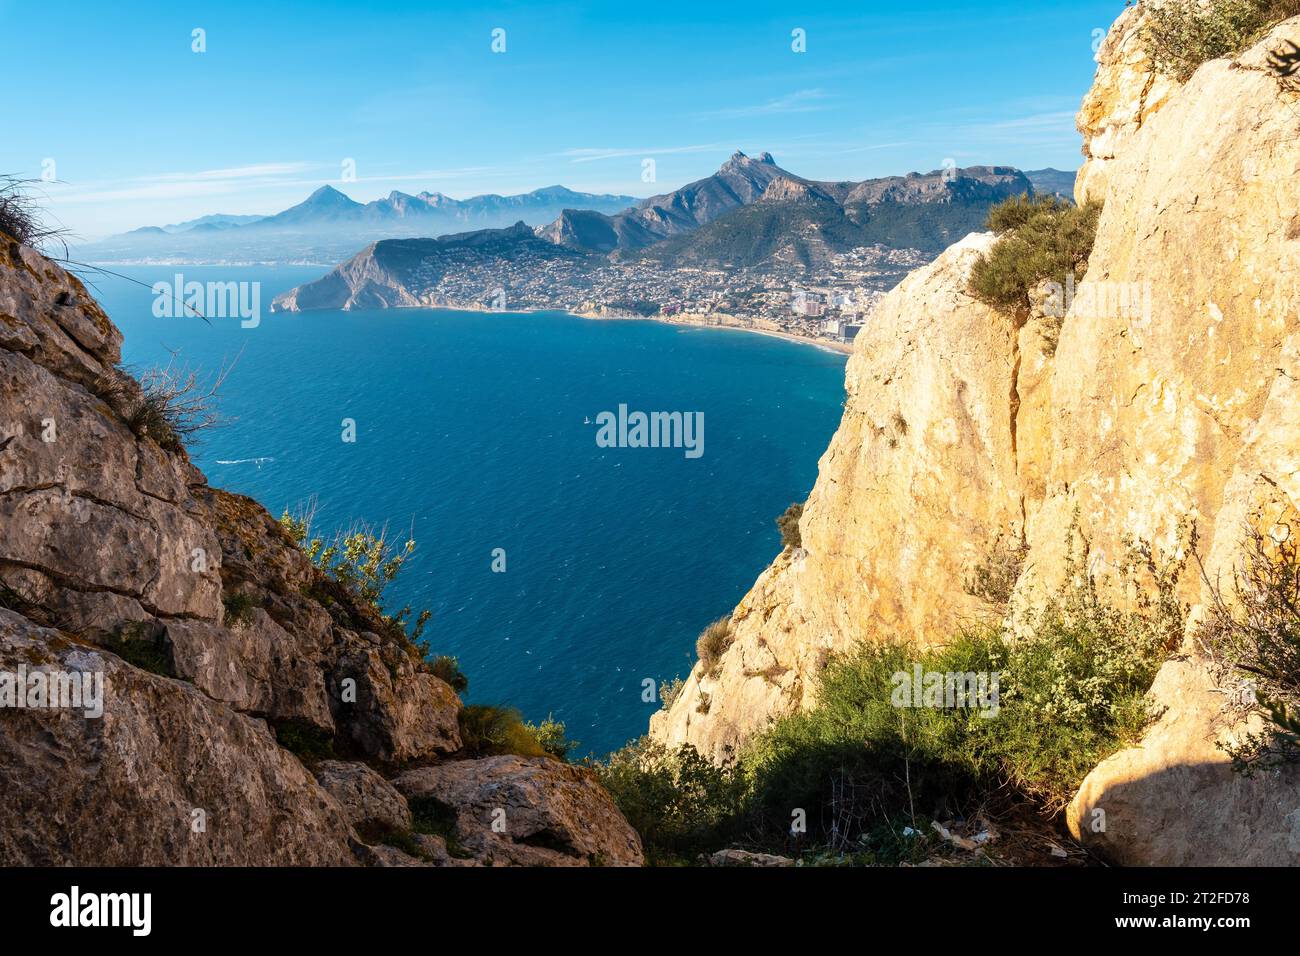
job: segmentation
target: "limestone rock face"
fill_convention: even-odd
[[[1060,351],[1076,360],[1058,360],[1054,383],[1052,494],[1030,522],[1030,539],[1039,553],[1047,553],[1076,505],[1102,553],[1115,556],[1125,532],[1172,544],[1172,528],[1182,514],[1198,519],[1208,580],[1231,580],[1246,526],[1293,514],[1300,499],[1300,187],[1300,97],[1283,91],[1265,68],[1265,54],[1283,38],[1300,43],[1300,17],[1284,23],[1236,62],[1208,62],[1125,144],[1106,175],[1106,206],[1084,287],[1150,289],[1151,313],[1125,317],[1110,310],[1074,310],[1064,325]],[[1247,782],[1231,772],[1218,744],[1243,731],[1220,713],[1226,696],[1188,641],[1184,658],[1163,667],[1150,695],[1163,714],[1140,745],[1104,761],[1085,781],[1068,815],[1077,837],[1121,862],[1146,864],[1229,863],[1300,864],[1300,773],[1295,768]],[[1203,581],[1187,580],[1187,599],[1202,607],[1211,599]],[[1106,830],[1093,829],[1097,809],[1105,811]]]
[[[411,814],[404,798],[392,785],[375,771],[363,763],[330,760],[322,761],[313,767],[313,773],[324,790],[338,802],[351,824],[360,829],[374,827],[395,831],[409,830],[412,822]]]
[[[451,762],[406,772],[393,782],[408,799],[431,798],[454,809],[454,828],[456,840],[479,861],[490,865],[639,866],[644,862],[640,840],[589,771],[548,758],[531,758],[509,755]]]
[[[780,554],[731,615],[735,640],[711,675],[696,667],[673,706],[651,719],[652,736],[721,756],[778,715],[813,702],[820,658],[862,640],[901,638],[921,644],[945,639],[957,621],[988,611],[964,593],[964,578],[977,551],[1000,528],[1022,537],[1029,550],[1012,607],[1031,606],[1061,579],[1066,539],[1076,511],[1096,575],[1111,574],[1133,537],[1147,540],[1168,556],[1176,553],[1178,521],[1195,519],[1207,579],[1230,580],[1248,526],[1265,529],[1297,513],[1300,498],[1300,95],[1284,90],[1266,67],[1266,53],[1284,40],[1300,43],[1300,18],[1289,20],[1236,60],[1207,62],[1182,86],[1149,73],[1137,43],[1141,8],[1121,15],[1100,51],[1098,77],[1079,114],[1087,158],[1077,196],[1104,200],[1096,243],[1052,353],[1028,325],[1017,331],[963,294],[970,257],[990,239],[972,236],[893,290],[859,336],[846,375],[848,398],[842,424],[824,457],[801,523],[803,549]],[[1121,864],[1300,864],[1300,767],[1248,781],[1232,773],[1221,745],[1250,729],[1224,711],[1225,691],[1197,650],[1190,633],[1181,653],[1162,668],[1149,695],[1159,716],[1140,743],[1095,767],[1067,812],[1074,836]],[[1210,596],[1193,563],[1180,584],[1194,625]]]
[[[279,747],[263,722],[244,716],[189,685],[133,668],[112,655],[35,625],[22,616],[0,608],[0,670],[15,673],[21,667],[103,674],[103,716],[91,719],[78,710],[40,708],[0,709],[0,856],[2,865],[351,865],[350,828],[343,811],[291,754]]]
[[[131,426],[143,396],[140,384],[119,369],[121,335],[76,278],[36,252],[0,236],[0,672],[15,673],[22,666],[102,674],[106,685],[102,717],[48,706],[0,707],[0,865],[326,865],[465,864],[435,839],[402,833],[422,847],[419,861],[392,847],[366,847],[355,830],[403,833],[412,821],[403,799],[383,777],[416,762],[446,759],[460,749],[458,695],[423,666],[416,651],[376,610],[315,567],[265,509],[250,499],[211,488],[182,450],[163,448]],[[639,844],[606,793],[578,770],[498,765],[490,784],[524,793],[521,816],[572,827],[574,852],[604,852],[616,862],[639,861]],[[569,863],[567,853],[500,853],[498,862]],[[314,777],[298,756],[330,751],[349,760],[316,762]],[[606,843],[620,833],[637,856]]]
[[[458,717],[461,702],[451,687],[433,675],[418,671],[406,656],[386,648],[376,642],[375,646],[353,648],[340,658],[331,678],[331,685],[342,698],[342,682],[350,679],[356,682],[358,697],[348,729],[349,737],[363,752],[384,763],[395,764],[457,751],[461,745]]]
[[[732,614],[734,642],[713,674],[696,665],[672,707],[652,717],[651,734],[671,744],[690,742],[702,752],[720,757],[778,714],[813,703],[817,676],[828,656],[864,638],[934,643],[948,639],[965,622],[989,616],[991,608],[965,592],[964,581],[978,558],[999,533],[1020,537],[1024,515],[1017,462],[1018,370],[1023,361],[1015,323],[965,294],[970,267],[994,242],[993,234],[975,234],[949,248],[933,263],[914,272],[882,300],[856,341],[846,372],[847,401],[841,425],[819,465],[819,478],[806,504],[800,528],[803,548],[781,554]]]
[[[1075,195],[1079,203],[1103,199],[1111,163],[1150,116],[1159,110],[1178,87],[1177,80],[1153,72],[1140,40],[1140,31],[1146,15],[1142,4],[1126,8],[1108,32],[1096,54],[1098,68],[1094,83],[1085,97],[1077,117],[1077,127],[1084,137],[1084,162],[1076,177]]]

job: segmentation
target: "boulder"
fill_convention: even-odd
[[[414,807],[416,801],[429,800],[449,811],[451,836],[474,858],[488,865],[639,866],[644,862],[640,840],[590,771],[546,757],[538,758],[507,755],[452,762],[407,771],[392,782]]]
[[[412,821],[410,811],[403,796],[387,781],[374,770],[362,763],[328,760],[319,762],[312,769],[317,781],[341,806],[349,821],[363,836],[370,831],[408,831]]]

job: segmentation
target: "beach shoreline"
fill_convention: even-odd
[[[809,337],[774,329],[764,329],[746,325],[702,321],[703,316],[693,313],[687,314],[681,318],[658,315],[647,316],[633,315],[617,315],[589,312],[571,312],[577,317],[598,321],[623,321],[634,320],[651,321],[687,329],[710,330],[726,330],[753,333],[811,346],[845,355],[852,354],[853,344]],[[734,316],[727,314],[722,317],[735,320]]]

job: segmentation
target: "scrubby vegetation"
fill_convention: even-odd
[[[550,715],[538,725],[525,721],[515,708],[492,705],[475,704],[464,707],[460,714],[460,728],[464,751],[467,755],[477,757],[512,754],[530,757],[550,756],[564,761],[579,742],[568,739],[565,724]]]
[[[1300,0],[1165,0],[1161,5],[1147,5],[1147,16],[1141,34],[1142,43],[1156,71],[1186,82],[1200,65],[1210,60],[1239,54],[1261,38],[1277,23],[1300,14]]]
[[[425,670],[449,684],[458,694],[467,691],[469,682],[456,657],[441,655],[430,658],[429,645],[420,638],[431,615],[427,609],[414,615],[409,603],[394,615],[385,611],[384,594],[414,552],[417,543],[410,537],[399,544],[389,537],[386,528],[377,530],[360,524],[329,539],[313,535],[314,503],[293,514],[286,509],[279,520],[285,531],[329,581],[372,610],[393,637],[402,640],[410,653]],[[526,723],[517,709],[487,704],[475,704],[464,707],[458,716],[465,755],[475,757],[512,754],[534,757],[547,755],[563,760],[578,743],[567,738],[565,725],[549,716],[539,724]],[[333,600],[328,592],[314,595],[329,605]]]
[[[148,369],[139,376],[141,392],[127,416],[127,424],[137,436],[151,438],[162,448],[175,453],[194,443],[201,432],[222,424],[223,419],[217,410],[217,393],[234,366],[224,367],[208,382],[196,370],[169,364]]]
[[[669,681],[661,682],[658,688],[659,699],[663,710],[670,709],[682,691],[685,683],[681,677],[676,677]]]
[[[640,834],[650,863],[691,862],[692,855],[718,848],[721,841],[738,834],[744,795],[743,777],[735,766],[719,766],[700,755],[689,744],[674,751],[644,736],[611,755],[606,761],[592,764],[603,786],[610,792],[629,823]]]
[[[430,670],[432,674],[447,683],[458,693],[463,693],[468,689],[469,683],[468,677],[461,670],[458,659],[453,656],[439,655],[430,662]]]
[[[1240,692],[1229,698],[1229,713],[1240,717],[1259,709],[1266,718],[1266,730],[1246,733],[1237,743],[1224,746],[1236,770],[1249,777],[1258,769],[1300,760],[1300,561],[1291,528],[1280,524],[1267,535],[1253,529],[1249,533],[1242,564],[1235,571],[1227,596],[1217,581],[1211,582],[1212,604],[1196,635],[1201,649],[1219,665],[1220,679],[1237,677]]]
[[[734,635],[731,628],[729,617],[722,617],[708,625],[698,637],[696,647],[698,656],[703,672],[707,675],[715,673],[722,656],[734,641]]]
[[[309,764],[335,757],[333,736],[320,728],[297,721],[281,721],[273,724],[278,744],[298,756],[300,760]]]
[[[38,202],[31,196],[29,189],[36,185],[34,181],[0,173],[0,232],[25,245],[34,246],[60,234],[60,230],[48,228],[43,224]]]
[[[309,507],[293,515],[286,509],[279,520],[282,527],[318,568],[375,610],[390,629],[406,638],[421,657],[427,657],[429,648],[419,640],[432,613],[426,609],[413,616],[410,604],[394,614],[388,614],[383,608],[383,594],[415,551],[415,541],[409,537],[400,546],[389,538],[387,528],[376,529],[367,525],[356,525],[328,540],[312,534],[314,507]]]
[[[577,748],[579,741],[567,739],[566,725],[562,722],[555,720],[553,715],[548,714],[547,718],[538,724],[528,722],[523,725],[546,754],[560,760],[566,760],[570,752]]]
[[[1017,536],[998,532],[965,581],[965,592],[1003,609],[1008,605],[1013,589],[1020,576],[1029,550],[1026,542]]]
[[[800,548],[802,544],[799,524],[802,516],[804,505],[797,502],[792,504],[775,520],[780,533],[783,548]]]
[[[253,612],[257,606],[255,599],[249,594],[242,592],[225,592],[222,597],[224,609],[224,622],[227,627],[240,627],[250,625],[254,618]]]
[[[176,677],[170,646],[163,639],[161,628],[154,624],[146,622],[134,622],[121,625],[107,642],[108,649],[128,663],[143,670],[166,677]]]
[[[1087,570],[1088,543],[1075,533],[1065,583],[1040,608],[1014,627],[988,627],[956,635],[946,646],[924,651],[896,644],[868,644],[830,662],[821,678],[817,708],[778,720],[720,767],[686,747],[673,752],[650,740],[637,741],[597,767],[601,779],[642,837],[654,862],[688,861],[693,854],[735,843],[776,852],[849,854],[855,862],[897,862],[924,845],[915,835],[929,832],[929,821],[983,812],[1000,804],[1025,803],[1050,816],[1061,811],[1088,771],[1118,748],[1136,742],[1152,716],[1144,697],[1159,667],[1181,639],[1185,610],[1173,595],[1184,560],[1163,560],[1136,542],[1120,568],[1112,604]],[[920,701],[901,690],[918,674],[942,674],[952,686],[981,687],[978,699],[963,707],[944,697]],[[1187,526],[1180,554],[1189,553],[1194,537]]]
[[[1077,282],[1083,278],[1094,243],[1101,205],[1093,202],[1080,207],[1054,196],[1021,196],[1010,197],[996,206],[989,213],[986,227],[1000,235],[987,256],[981,256],[972,270],[969,286],[970,294],[992,307],[1020,318],[1026,317],[1037,303],[1033,299],[1034,292],[1043,282],[1054,282],[1064,287],[1068,279]],[[1054,328],[1044,329],[1044,338],[1053,344],[1064,312],[1063,308],[1053,309]]]

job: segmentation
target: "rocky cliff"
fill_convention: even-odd
[[[121,335],[78,280],[33,250],[0,234],[0,790],[0,865],[423,864],[640,864],[641,842],[588,771],[547,758],[470,757],[461,748],[458,695],[426,667],[413,647],[369,606],[316,568],[261,505],[210,487],[182,450],[162,448],[138,423],[142,388],[119,368]],[[64,681],[102,674],[102,715],[13,694],[37,672]],[[433,829],[411,825],[421,815],[442,821]]]
[[[1075,197],[1104,201],[1095,247],[1053,351],[1029,323],[1021,327],[966,295],[969,268],[994,237],[971,235],[889,293],[857,340],[846,373],[847,407],[802,515],[802,547],[782,553],[731,615],[733,643],[708,674],[698,664],[671,707],[652,719],[652,736],[722,756],[778,715],[815,702],[817,675],[827,655],[872,638],[941,643],[965,622],[999,612],[966,593],[964,583],[979,555],[1000,534],[1028,549],[1012,606],[1030,606],[1064,573],[1063,551],[1074,515],[1092,543],[1093,571],[1112,569],[1134,536],[1175,552],[1179,520],[1197,522],[1206,579],[1187,574],[1180,585],[1194,625],[1209,600],[1207,581],[1230,578],[1246,531],[1293,520],[1300,497],[1300,99],[1267,70],[1266,54],[1284,39],[1300,42],[1300,18],[1285,22],[1238,59],[1206,62],[1184,86],[1151,72],[1138,42],[1140,6],[1118,19],[1100,51],[1097,78],[1078,115],[1087,155]],[[1223,710],[1227,694],[1190,640],[1160,671],[1150,695],[1159,717],[1140,742],[1092,770],[1067,814],[1074,836],[1120,862],[1137,864],[1300,863],[1300,776],[1294,768],[1248,780],[1233,773],[1219,745],[1247,729]]]

